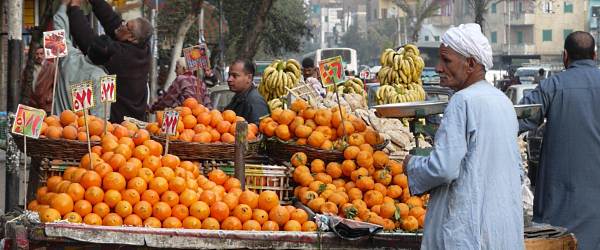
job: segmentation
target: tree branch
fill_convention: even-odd
[[[250,30],[246,39],[241,46],[241,50],[239,54],[241,58],[252,60],[256,54],[258,47],[259,37],[265,29],[266,25],[266,19],[269,12],[272,7],[275,0],[262,0],[260,5],[256,14],[256,18],[255,23],[252,30]]]

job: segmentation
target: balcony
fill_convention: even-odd
[[[509,21],[511,26],[525,26],[534,25],[535,23],[535,14],[531,13],[515,12],[511,12],[511,16]]]
[[[426,22],[437,26],[448,26],[454,24],[454,21],[452,16],[444,16],[439,15],[435,16],[432,16],[426,19]]]
[[[510,47],[510,54],[513,55],[527,55],[536,54],[536,49],[534,44],[526,43],[524,44],[511,44]],[[508,54],[508,44],[506,44],[505,43],[503,52]]]

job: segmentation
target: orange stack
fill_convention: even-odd
[[[201,175],[198,165],[189,161],[181,161],[177,156],[169,154],[162,156],[162,145],[156,141],[150,140],[148,131],[133,126],[131,130],[115,124],[113,132],[101,137],[101,145],[94,147],[92,154],[87,154],[81,159],[80,166],[66,168],[62,176],[51,176],[47,181],[47,185],[37,190],[36,199],[28,204],[28,209],[38,212],[42,222],[51,222],[63,219],[75,223],[83,223],[93,225],[118,226],[122,225],[173,228],[244,230],[261,230],[316,231],[316,224],[309,220],[305,211],[289,206],[281,206],[277,194],[269,190],[258,194],[248,190],[244,191],[240,189],[240,181],[227,175],[221,170],[213,170],[206,176]],[[52,125],[48,127],[59,127],[51,121]]]
[[[52,139],[59,139],[76,140],[84,142],[87,141],[85,121],[83,112],[78,112],[76,113],[70,110],[64,110],[59,116],[53,115],[45,118],[40,133],[41,137],[46,137]],[[88,124],[91,141],[100,141],[105,129],[105,123],[107,127],[106,129],[109,133],[113,134],[119,138],[126,135],[131,136],[132,134],[137,128],[135,124],[125,121],[121,125],[115,124],[107,123],[102,119],[92,115],[88,115]]]
[[[292,178],[300,185],[293,191],[296,197],[315,212],[336,214],[346,218],[374,223],[383,226],[385,230],[394,230],[400,228],[406,231],[414,231],[423,227],[425,217],[428,195],[420,197],[410,195],[407,176],[403,173],[403,167],[401,163],[389,159],[388,155],[381,151],[374,151],[370,144],[366,144],[348,146],[344,151],[344,162],[327,162],[319,159],[315,159],[309,163],[305,154],[301,152],[294,154],[290,161],[295,167]]]
[[[243,117],[237,116],[235,112],[231,110],[226,110],[222,112],[215,110],[209,110],[193,98],[189,98],[184,101],[182,106],[174,108],[179,112],[179,121],[177,125],[177,134],[171,137],[172,140],[178,140],[188,142],[195,142],[208,143],[215,142],[234,143],[235,139],[236,122],[245,120]],[[159,135],[162,122],[163,112],[158,111],[156,119],[158,121],[147,125],[146,129],[155,135]],[[258,137],[258,127],[251,122],[248,127],[247,140],[252,141]]]
[[[269,137],[275,136],[284,141],[288,141],[295,140],[296,144],[301,145],[309,145],[313,147],[328,150],[334,149],[343,150],[347,145],[342,138],[347,135],[347,142],[351,144],[359,144],[367,143],[374,146],[383,142],[383,140],[376,131],[370,128],[359,118],[352,114],[348,114],[343,108],[340,112],[338,107],[330,108],[316,109],[311,107],[303,100],[300,99],[293,102],[290,109],[284,109],[278,108],[272,111],[271,116],[260,121],[259,128],[260,132]]]

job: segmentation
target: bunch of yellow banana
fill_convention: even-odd
[[[298,82],[301,76],[301,67],[298,61],[291,59],[284,61],[278,59],[274,61],[268,66],[264,70],[262,78],[259,85],[258,90],[265,100],[268,101],[287,95],[289,91],[285,88],[293,88]]]
[[[421,74],[424,67],[424,62],[417,47],[411,44],[408,44],[396,51],[389,49],[384,50],[380,58],[380,62],[382,67],[376,76],[381,86],[377,93],[377,99],[378,104],[394,103],[401,102],[420,101],[425,100],[425,93],[422,87]]]
[[[279,108],[284,108],[284,103],[280,98],[276,98],[267,102],[269,108],[271,112],[276,109]]]
[[[354,93],[359,94],[362,96],[366,96],[366,92],[364,89],[364,83],[358,78],[352,77],[347,79],[344,83],[339,85],[337,88],[338,93],[346,93],[346,94],[350,93]]]

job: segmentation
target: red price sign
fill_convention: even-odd
[[[79,84],[72,86],[72,105],[74,111],[80,111],[86,109],[92,108],[94,106],[93,87],[91,81],[86,81],[81,84]]]
[[[342,60],[341,56],[337,56],[320,61],[319,62],[319,72],[322,80],[322,84],[325,86],[333,84],[338,84],[343,82],[344,76],[344,72],[342,64]]]
[[[371,79],[370,76],[370,72],[368,70],[364,70],[359,73],[359,77],[363,79]]]
[[[108,75],[100,78],[101,86],[101,102],[116,102],[116,75]]]
[[[43,121],[46,115],[45,111],[40,109],[36,109],[25,105],[19,104],[16,115],[15,120],[12,127],[12,133],[23,135],[28,137],[38,139],[40,134]]]
[[[161,130],[161,133],[169,135],[175,135],[177,131],[177,126],[179,117],[179,113],[176,111],[172,110],[168,110],[164,112]]]

